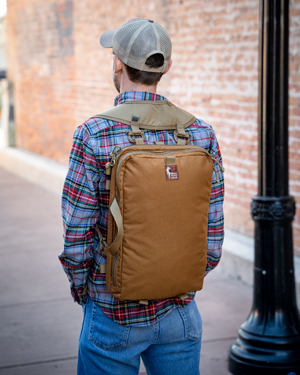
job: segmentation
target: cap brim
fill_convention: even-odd
[[[112,40],[114,35],[116,31],[117,30],[110,30],[103,33],[100,38],[100,43],[102,47],[107,48],[112,48]]]

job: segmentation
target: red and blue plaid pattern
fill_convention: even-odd
[[[77,128],[74,134],[73,143],[70,155],[68,172],[63,189],[62,202],[62,210],[64,233],[64,249],[59,258],[68,277],[73,298],[80,304],[84,304],[86,300],[86,294],[82,294],[86,287],[89,295],[101,308],[105,314],[119,324],[138,326],[153,324],[163,317],[170,310],[180,305],[190,304],[196,293],[189,293],[189,298],[183,301],[179,297],[150,301],[147,307],[134,301],[120,301],[111,295],[106,288],[106,279],[104,274],[100,274],[100,264],[106,263],[106,259],[100,255],[99,240],[95,227],[97,222],[104,239],[107,235],[109,192],[106,188],[105,164],[110,160],[109,155],[115,145],[123,147],[131,145],[127,135],[130,127],[123,124],[98,118],[91,118]],[[212,188],[208,219],[207,260],[206,274],[219,264],[224,234],[223,205],[224,193],[224,184],[223,175],[218,165],[214,164],[220,181],[216,179],[215,172],[213,172]],[[197,120],[185,130],[190,136],[191,144],[198,145],[210,152],[218,161],[222,163],[219,147],[212,127],[201,120]],[[115,105],[132,100],[168,100],[162,96],[145,92],[130,91],[118,95],[115,100]],[[145,143],[152,144],[158,141],[162,141],[166,144],[176,144],[171,131],[159,131],[153,132],[145,130]]]

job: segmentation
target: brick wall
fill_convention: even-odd
[[[226,190],[225,208],[226,212],[226,226],[251,235],[253,230],[253,223],[250,217],[250,201],[252,196],[256,194],[257,120],[257,75],[258,12],[257,1],[234,1],[206,1],[182,2],[174,1],[170,3],[170,31],[174,41],[174,67],[171,74],[171,93],[174,98],[180,93],[181,87],[185,87],[189,90],[178,102],[181,106],[185,107],[212,125],[216,132],[224,158]],[[182,49],[186,45],[188,50],[182,54]]]
[[[135,0],[118,0],[103,2],[92,0],[57,0],[53,1],[31,0],[8,0],[8,42],[9,78],[13,82],[16,101],[17,142],[18,146],[67,164],[73,131],[76,126],[92,115],[110,107],[116,94],[111,82],[111,51],[100,48],[99,37],[103,31],[118,27],[129,19],[137,17],[153,18],[168,30],[173,41],[173,66],[169,74],[163,77],[159,92],[166,96],[172,101],[214,126],[220,144],[226,170],[226,195],[225,204],[226,226],[245,234],[252,235],[254,226],[250,216],[251,197],[257,193],[257,132],[258,48],[258,0],[154,0],[148,3]],[[297,216],[294,222],[294,239],[296,252],[300,255],[300,151],[300,0],[290,0],[290,192],[297,200]]]

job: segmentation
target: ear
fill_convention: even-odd
[[[166,70],[163,74],[166,74],[170,69],[172,65],[172,59],[170,59],[168,66]]]
[[[122,62],[115,54],[112,55],[113,63],[114,74],[117,74],[120,70],[121,72],[123,64]]]

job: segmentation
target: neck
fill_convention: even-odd
[[[124,84],[121,83],[120,88],[120,93],[126,92],[129,91],[134,91],[149,92],[155,94],[156,94],[157,90],[157,85],[153,86],[146,85],[140,84],[135,83],[130,81],[128,82],[124,82]]]
[[[126,92],[129,91],[134,91],[149,92],[155,94],[156,94],[157,90],[157,84],[155,85],[146,85],[138,83],[132,82],[129,78],[126,71],[125,67],[123,64],[119,77],[120,89],[120,93]]]

